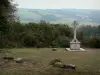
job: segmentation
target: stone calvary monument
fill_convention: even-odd
[[[77,40],[76,35],[77,24],[78,25],[75,20],[73,24],[74,26],[74,35],[73,39],[70,43],[70,49],[73,50],[80,50],[80,42]]]
[[[70,48],[66,48],[66,50],[71,51],[86,51],[82,48],[81,48],[80,44],[82,43],[78,41],[76,36],[76,32],[78,24],[75,20],[73,23],[74,27],[74,36],[71,42],[70,43]]]

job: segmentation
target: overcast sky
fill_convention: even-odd
[[[54,9],[67,8],[71,8],[84,9],[100,9],[100,0],[18,0],[16,1],[19,6],[17,7],[22,8],[26,8],[39,9]]]

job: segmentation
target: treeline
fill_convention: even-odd
[[[45,47],[65,47],[69,46],[69,41],[70,41],[69,37],[70,38],[72,34],[72,28],[67,25],[53,24],[47,23],[44,21],[39,22],[41,23],[31,23],[23,24],[18,22],[11,24],[10,24],[9,28],[9,32],[6,33],[9,33],[5,36],[1,36],[4,38],[0,38],[1,40],[0,39],[1,43],[0,41],[0,47],[4,48],[6,47],[10,48],[11,46],[11,48],[16,47],[42,47],[40,48]]]
[[[82,42],[82,46],[86,47],[95,48],[100,48],[100,25],[96,26],[87,25],[79,27],[78,32],[80,35],[78,37],[81,41]]]
[[[8,32],[5,33],[7,34],[4,34],[0,35],[0,48],[14,48],[31,47],[37,48],[50,47],[69,47],[69,42],[72,40],[73,36],[73,28],[68,25],[64,24],[54,24],[48,23],[44,21],[39,22],[41,23],[26,23],[26,24],[18,22],[10,23],[9,22],[8,30],[9,28]],[[100,48],[100,38],[99,34],[100,30],[100,26],[93,26],[95,27],[89,26],[82,26],[78,29],[77,34],[77,36],[78,40],[82,42],[83,43],[81,43],[83,47],[87,47]]]

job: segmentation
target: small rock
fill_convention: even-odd
[[[57,49],[55,48],[53,48],[52,51],[57,51]]]

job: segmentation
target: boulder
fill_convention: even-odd
[[[52,61],[50,61],[49,65],[55,65],[56,62],[60,62],[62,61],[58,58],[53,59]]]
[[[75,70],[76,68],[76,66],[72,64],[69,64],[67,65],[63,63],[62,62],[59,58],[55,58],[57,59],[54,59],[48,64],[53,66],[56,67],[66,69],[70,70],[68,69],[72,70]]]
[[[76,68],[76,66],[72,64],[68,64],[67,66],[66,64],[66,69],[71,69],[75,70]]]
[[[21,58],[18,58],[14,59],[16,63],[23,63],[23,59]]]
[[[64,64],[61,62],[57,62],[53,65],[56,67],[61,68],[65,68],[65,64]]]

